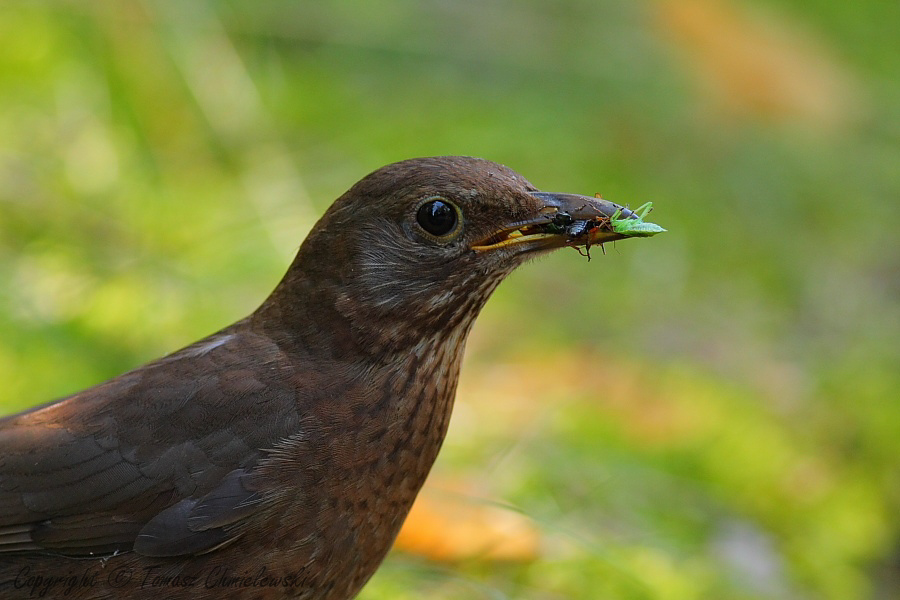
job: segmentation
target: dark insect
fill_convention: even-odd
[[[558,212],[549,218],[549,222],[543,227],[546,232],[557,234],[565,233],[568,238],[568,242],[581,254],[590,260],[590,250],[591,246],[590,235],[603,227],[610,228],[610,218],[601,216],[585,219],[576,219],[566,212]],[[601,250],[605,253],[605,248],[600,243]]]
[[[565,233],[571,240],[586,234],[598,226],[602,225],[602,217],[597,217],[586,219],[574,219],[568,212],[558,212],[551,217],[549,222],[545,227],[547,232],[556,234]],[[578,210],[583,210],[584,206]]]
[[[591,219],[575,221],[566,231],[571,241],[576,241],[580,238],[584,237],[583,244],[583,248],[578,245],[575,246],[576,250],[590,261],[591,257],[590,250],[592,245],[590,236],[599,230],[605,228],[609,230],[611,221],[608,217],[599,216]],[[603,254],[605,255],[605,248],[602,242],[599,245]]]
[[[567,227],[565,231],[569,238],[578,238],[590,232],[598,225],[594,220],[577,220]]]
[[[567,232],[567,228],[576,222],[567,212],[558,212],[551,217],[549,223],[545,226],[547,233],[558,234]]]

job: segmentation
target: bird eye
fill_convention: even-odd
[[[426,200],[418,209],[416,215],[416,219],[419,225],[429,234],[436,237],[445,237],[456,229],[459,221],[459,216],[457,207],[443,198],[435,197]]]

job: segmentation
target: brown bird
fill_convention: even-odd
[[[273,598],[346,599],[354,597],[383,560],[438,453],[448,425],[466,337],[480,309],[503,278],[531,256],[559,247],[584,245],[628,237],[611,229],[609,220],[636,218],[631,212],[602,199],[540,192],[512,169],[468,156],[411,159],[384,167],[360,181],[334,203],[308,235],[290,269],[268,299],[248,317],[184,349],[64,399],[0,420],[0,597],[133,598]]]

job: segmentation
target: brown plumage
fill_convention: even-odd
[[[625,237],[606,231],[574,236],[554,225],[554,215],[602,221],[619,207],[601,199],[540,193],[518,173],[488,161],[462,156],[408,160],[382,168],[366,177],[335,202],[309,234],[283,280],[260,308],[248,317],[184,349],[60,401],[0,420],[0,597],[119,598],[310,598],[334,600],[353,598],[382,561],[436,457],[448,426],[465,339],[479,310],[502,278],[536,252]]]

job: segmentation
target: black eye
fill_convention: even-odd
[[[447,201],[440,199],[433,199],[426,202],[419,207],[416,217],[419,224],[425,231],[434,236],[440,237],[451,233],[457,225],[458,219],[457,211],[455,207]]]

